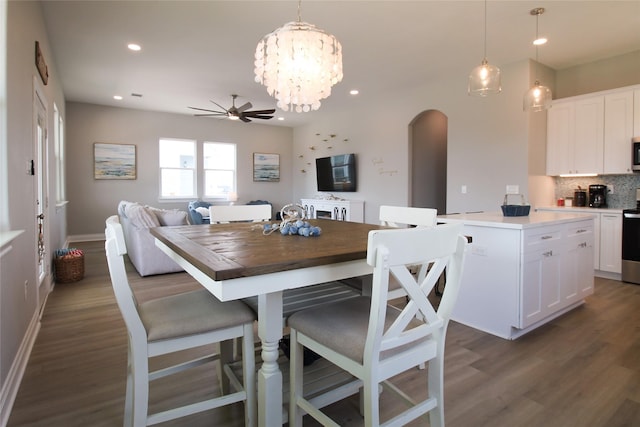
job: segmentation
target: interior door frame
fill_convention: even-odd
[[[33,76],[33,149],[32,172],[34,180],[34,199],[33,204],[35,229],[34,236],[36,259],[35,269],[37,277],[36,288],[39,308],[44,302],[51,288],[51,282],[49,248],[50,244],[49,217],[48,207],[49,203],[48,164],[49,142],[47,100],[42,86],[37,76]],[[38,216],[43,213],[42,226],[43,255],[39,253],[39,233],[40,235]]]

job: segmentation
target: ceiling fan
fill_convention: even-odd
[[[248,111],[253,105],[249,102],[248,102],[238,107],[235,106],[235,101],[238,95],[232,93],[232,106],[228,110],[212,100],[211,102],[220,108],[222,111],[193,107],[188,107],[188,108],[200,111],[204,111],[208,113],[195,114],[195,116],[200,116],[204,117],[209,116],[225,116],[233,120],[241,120],[244,122],[251,122],[251,119],[271,119],[274,112],[275,114],[275,109]]]

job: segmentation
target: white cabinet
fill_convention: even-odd
[[[583,303],[585,297],[593,293],[594,270],[593,265],[593,218],[583,215],[570,217],[549,212],[535,212],[525,219],[522,227],[516,226],[512,218],[501,223],[499,218],[487,220],[489,213],[439,216],[438,222],[463,223],[463,233],[472,239],[471,246],[466,256],[462,284],[451,318],[456,321],[506,339],[514,339],[542,325],[563,313]]]
[[[311,219],[326,219],[346,221],[357,222],[364,222],[364,201],[344,200],[307,199],[301,199],[301,203],[307,213],[307,217]]]
[[[633,120],[634,124],[634,136],[640,136],[640,89],[635,89],[634,92],[634,116]]]
[[[551,228],[545,227],[544,229],[524,233],[521,296],[520,307],[519,328],[524,329],[542,320],[558,309],[561,302],[561,295],[560,286],[562,282],[561,277],[562,253],[562,229],[558,227]]]
[[[613,210],[613,212],[606,212],[604,209],[600,210],[585,208],[581,209],[577,208],[545,207],[536,209],[539,211],[549,211],[571,213],[581,212],[593,214],[594,219],[593,228],[593,264],[592,268],[597,271],[595,275],[615,278],[616,276],[602,273],[613,273],[616,275],[621,275],[622,241],[622,214],[620,210]]]
[[[604,145],[604,174],[626,174],[633,173],[632,169],[631,140],[634,135],[634,90],[628,90],[622,92],[605,95]],[[640,110],[640,104],[636,107]]]
[[[590,173],[602,173],[603,169],[604,131],[604,96],[600,96],[574,100],[565,100],[553,104],[553,108],[547,111],[547,175]]]
[[[621,274],[622,240],[622,214],[612,213],[602,213],[600,216],[600,251],[599,270],[614,273]]]
[[[556,100],[553,103],[553,107],[547,111],[547,175],[576,174],[594,173],[599,174],[631,174],[631,138],[640,135],[640,87],[633,86],[624,88]]]

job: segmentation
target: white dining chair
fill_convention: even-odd
[[[435,227],[437,223],[437,209],[398,206],[382,205],[379,210],[379,221],[382,226],[400,228],[423,227]],[[372,276],[368,275],[352,279],[346,282],[365,294],[370,291]],[[405,292],[399,284],[392,278],[390,283],[388,296],[390,300],[406,296]],[[416,265],[411,268],[412,272],[423,278],[429,266],[422,266]],[[438,293],[437,285],[435,292]]]
[[[270,220],[272,216],[272,206],[269,204],[258,204],[254,205],[213,205],[209,207],[210,217],[210,224],[221,223],[225,223],[237,221],[264,222]]]
[[[313,403],[330,397],[322,395],[309,400],[303,397],[303,367],[301,357],[304,348],[308,348],[352,375],[362,386],[365,426],[401,426],[428,413],[430,427],[444,426],[443,394],[443,372],[445,337],[450,316],[458,294],[465,250],[467,241],[461,234],[461,225],[446,224],[432,228],[420,228],[370,231],[366,262],[374,267],[372,295],[295,313],[288,319],[291,330],[290,390],[289,426],[301,426],[303,415],[308,414],[325,426],[339,426]],[[426,399],[417,403],[415,392],[410,396],[389,380],[400,373],[427,362],[428,366]],[[379,385],[396,394],[408,405],[408,409],[381,423],[379,411]],[[388,305],[388,287],[390,277],[394,277],[407,293],[409,301],[402,309]],[[428,294],[446,268],[447,285],[437,311],[431,305]],[[430,263],[431,267],[423,280],[418,282],[407,266]]]
[[[110,275],[117,303],[125,322],[128,333],[128,361],[124,425],[138,427],[156,424],[200,412],[243,401],[245,408],[245,425],[253,427],[256,423],[255,365],[253,323],[256,318],[255,313],[239,301],[221,302],[204,289],[179,294],[138,303],[130,286],[125,268],[124,256],[127,252],[122,229],[117,216],[111,216],[106,221],[106,238],[105,247]],[[210,362],[216,362],[222,391],[228,388],[224,384],[229,384],[235,392],[157,413],[148,414],[149,382]],[[219,343],[221,347],[232,347],[228,343],[237,338],[242,338],[243,353],[242,362],[243,382],[239,380],[227,364],[230,352],[224,354],[216,353],[155,371],[149,372],[149,360],[154,357],[197,347]]]

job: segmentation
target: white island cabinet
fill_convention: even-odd
[[[472,240],[466,257],[461,288],[451,319],[466,325],[506,339],[515,339],[560,315],[584,303],[584,298],[593,293],[594,274],[593,263],[594,221],[591,214],[562,214],[551,212],[534,212],[524,217],[504,217],[500,212],[490,213],[461,214],[438,216],[438,223],[464,223],[463,233]]]

